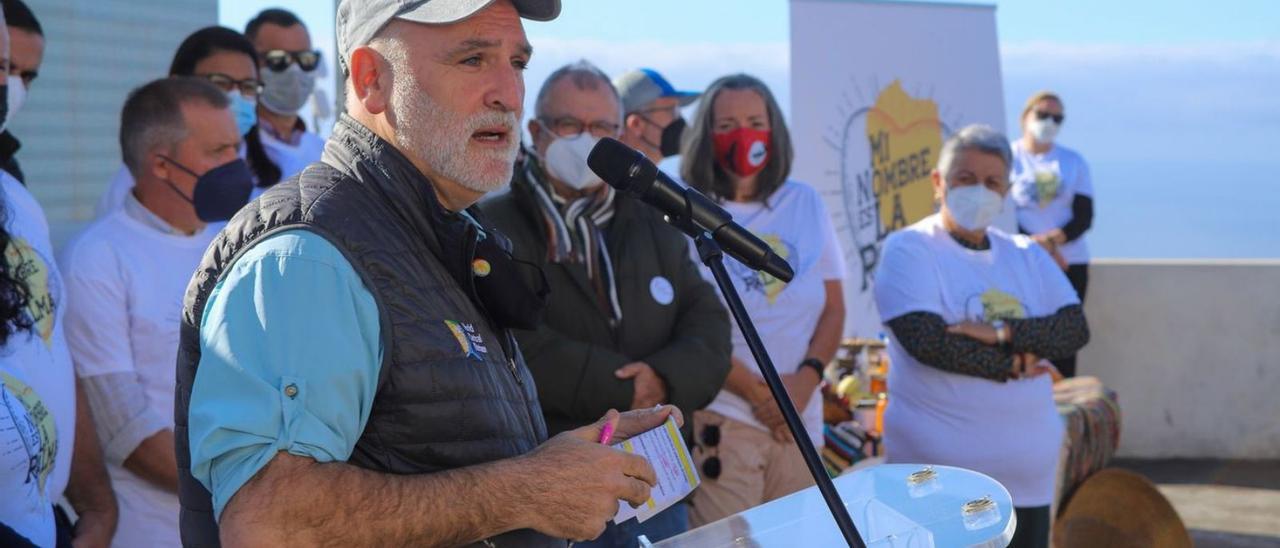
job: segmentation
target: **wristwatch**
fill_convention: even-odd
[[[822,361],[816,358],[810,357],[804,360],[799,364],[800,368],[811,367],[816,373],[821,381],[824,377],[824,373],[825,367]]]
[[[1001,319],[997,319],[990,324],[995,331],[997,340],[997,347],[1003,350],[1007,348],[1009,343],[1007,335],[1006,326],[1005,322]]]

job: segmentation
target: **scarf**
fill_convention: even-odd
[[[549,181],[544,179],[536,161],[531,158],[525,162],[525,176],[547,231],[548,261],[552,263],[576,263],[585,265],[588,279],[595,287],[599,305],[610,317],[611,327],[616,327],[622,320],[613,267],[602,228],[614,217],[616,192],[614,188],[605,185],[602,192],[595,192],[573,199],[566,199],[555,193]]]

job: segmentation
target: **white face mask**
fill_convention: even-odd
[[[945,198],[946,207],[952,219],[963,228],[972,231],[984,230],[992,224],[998,215],[1002,212],[1004,204],[1004,197],[982,185],[969,185],[960,187],[952,187],[947,190]]]
[[[276,72],[266,67],[260,73],[264,86],[264,90],[259,99],[262,105],[272,112],[287,116],[292,116],[297,114],[310,98],[316,87],[316,71],[306,72],[296,63],[291,63],[284,72]]]
[[[1027,130],[1035,141],[1042,145],[1048,145],[1053,143],[1060,128],[1058,124],[1051,119],[1039,119],[1034,116],[1027,122]]]
[[[9,75],[6,83],[7,91],[7,97],[3,98],[7,101],[7,113],[2,121],[0,119],[0,131],[4,131],[7,127],[9,123],[24,104],[26,97],[26,88],[21,76]]]
[[[597,186],[604,182],[587,166],[587,158],[599,139],[585,131],[574,137],[556,137],[546,150],[544,161],[545,167],[549,175],[576,190],[581,190]],[[544,126],[544,130],[551,131]]]

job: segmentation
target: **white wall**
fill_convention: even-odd
[[[1120,456],[1144,458],[1196,457],[1255,459],[1280,459],[1280,261],[1161,261],[1099,260],[1092,267],[1086,310],[1093,337],[1080,356],[1079,374],[1099,376],[1107,386],[1117,391],[1123,416]]]
[[[41,22],[46,36],[46,52],[39,76],[30,89],[27,101],[9,128],[23,144],[16,156],[27,177],[27,184],[44,208],[50,223],[54,244],[59,245],[91,219],[94,206],[121,163],[118,136],[120,110],[129,91],[154,79],[165,77],[177,46],[190,32],[217,22],[217,0],[30,0],[26,2]]]

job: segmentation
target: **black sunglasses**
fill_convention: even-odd
[[[1051,119],[1057,124],[1061,124],[1065,118],[1065,114],[1055,114],[1043,111],[1036,110],[1035,113],[1036,118],[1040,120]]]
[[[309,72],[315,70],[321,60],[321,52],[317,50],[290,52],[285,50],[270,50],[261,54],[265,67],[274,72],[283,72],[295,61],[303,71]]]
[[[714,450],[718,453],[717,447],[720,442],[720,430],[718,425],[708,425],[702,429],[700,436],[702,445],[709,450]],[[717,454],[713,454],[705,460],[702,465],[702,470],[703,476],[713,480],[717,479],[722,474],[722,463]]]

